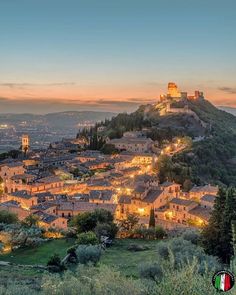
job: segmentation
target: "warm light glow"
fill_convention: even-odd
[[[140,215],[143,215],[145,213],[145,209],[143,208],[138,208],[138,211]]]

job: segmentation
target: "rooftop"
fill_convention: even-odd
[[[205,220],[209,220],[210,215],[212,211],[211,209],[202,207],[200,206],[198,206],[192,209],[188,212],[190,214],[198,217]]]
[[[23,198],[28,199],[30,199],[34,197],[27,192],[28,191],[22,190],[20,191],[15,192],[8,194],[15,197]]]
[[[156,190],[151,189],[147,194],[145,198],[144,197],[143,201],[149,203],[153,203],[163,192],[163,191],[158,189]]]
[[[193,204],[197,204],[197,203],[191,200],[184,199],[178,198],[174,198],[169,202],[175,204],[182,206],[189,206]]]
[[[75,201],[77,202],[71,202],[67,201],[69,202],[61,202],[57,205],[59,205],[58,210],[67,211],[77,211],[82,212],[93,211],[96,209],[105,209],[110,211],[113,213],[115,212],[117,205],[115,204],[102,204],[104,203],[98,204],[94,203]]]
[[[201,201],[206,201],[207,202],[214,203],[215,201],[216,196],[215,195],[207,194],[205,195],[201,198]]]

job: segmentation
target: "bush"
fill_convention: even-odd
[[[216,257],[206,255],[202,248],[193,244],[189,241],[184,240],[181,238],[174,238],[173,240],[158,243],[157,248],[158,261],[165,260],[172,261],[174,269],[178,269],[189,263],[195,259],[198,264],[198,272],[203,273],[210,269],[214,271],[220,268],[220,265]]]
[[[60,266],[61,264],[61,260],[59,255],[55,253],[55,254],[50,257],[47,263],[47,266]]]
[[[100,241],[101,236],[106,236],[110,238],[110,239],[114,239],[118,231],[118,227],[113,223],[98,223],[96,227],[95,228],[95,232],[97,236],[99,239]]]
[[[192,243],[197,245],[199,242],[200,237],[200,233],[196,230],[193,230],[189,229],[185,231],[184,231],[182,235],[180,236],[185,240],[190,241]]]
[[[14,213],[9,212],[5,210],[0,210],[0,223],[11,224],[16,223],[18,222],[18,218],[16,214]]]
[[[120,272],[113,270],[113,269],[103,265],[98,268],[93,266],[88,267],[81,265],[79,265],[75,273],[67,272],[62,276],[55,275],[45,276],[42,282],[42,290],[44,295],[58,294],[59,295],[69,294],[90,295],[148,295],[147,289],[140,280],[136,280],[123,276]]]
[[[87,232],[79,234],[78,235],[77,243],[81,245],[95,245],[99,243],[98,239],[95,233],[91,231],[90,231],[88,232]]]
[[[110,211],[103,209],[96,209],[95,211],[91,212],[85,212],[74,217],[71,223],[72,226],[76,226],[78,230],[78,232],[82,232],[93,231],[99,222],[100,223],[106,223],[110,224],[113,223],[113,219],[114,219],[112,214]]]
[[[149,250],[150,248],[148,246],[144,245],[134,244],[130,244],[127,249],[130,251],[135,251],[133,252],[142,251]]]
[[[84,264],[93,263],[91,264],[95,265],[99,262],[102,252],[101,247],[97,245],[96,246],[88,245],[90,246],[83,245],[79,245],[76,251],[77,258],[79,263]]]
[[[158,226],[154,228],[154,227],[147,228],[145,227],[140,227],[134,230],[132,234],[131,233],[131,238],[138,238],[145,239],[149,240],[162,239],[167,235],[165,231],[162,227]]]
[[[157,282],[161,281],[161,280],[163,276],[163,272],[161,267],[156,263],[147,263],[149,264],[144,264],[140,265],[139,269],[139,273],[142,278],[151,279]]]

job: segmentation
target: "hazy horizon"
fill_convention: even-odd
[[[226,2],[211,0],[201,1],[136,0],[102,1],[64,0],[38,1],[25,0],[21,1],[0,1],[1,66],[0,73],[0,112],[32,112],[36,113],[67,110],[74,109],[78,110],[131,111],[141,104],[156,101],[161,93],[166,92],[167,82],[172,81],[177,83],[182,91],[187,91],[191,94],[198,89],[204,92],[206,98],[216,105],[222,105],[236,107],[236,62],[235,58],[236,36],[234,30],[236,26],[235,10],[236,2],[232,0]]]

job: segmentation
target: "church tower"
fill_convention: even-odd
[[[30,146],[30,142],[29,135],[25,134],[23,135],[22,136],[22,143],[21,148],[22,146],[22,151],[23,153],[27,153],[29,150]]]

